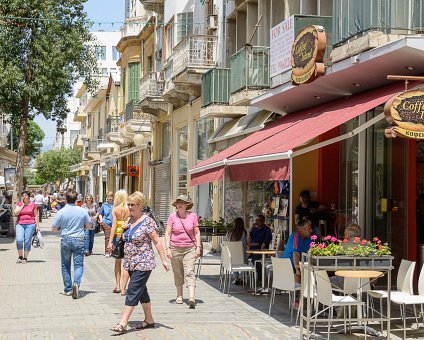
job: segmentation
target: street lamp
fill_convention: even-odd
[[[142,147],[140,146],[144,145],[145,139],[144,135],[140,133],[136,133],[133,138],[134,144],[139,147]]]

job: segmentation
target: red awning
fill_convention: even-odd
[[[396,93],[404,89],[404,83],[400,82],[394,84],[318,106],[293,113],[276,120],[263,129],[250,135],[244,139],[196,166],[193,170],[199,169],[191,174],[192,186],[218,179],[222,179],[224,165],[228,168],[230,181],[244,181],[277,180],[288,179],[289,173],[288,169],[289,163],[288,159],[293,149],[302,145],[324,133],[385,102]],[[207,176],[198,176],[207,171]],[[217,172],[214,177],[213,172]]]

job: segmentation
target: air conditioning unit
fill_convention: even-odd
[[[210,30],[216,30],[217,28],[217,15],[209,15],[207,18],[207,29]]]

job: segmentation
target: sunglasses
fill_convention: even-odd
[[[136,204],[128,203],[127,206],[130,207],[138,206],[138,204]]]

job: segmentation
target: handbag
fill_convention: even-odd
[[[124,248],[125,242],[122,236],[117,243],[116,246],[113,247],[111,254],[111,256],[117,259],[121,259],[124,258]]]
[[[195,242],[187,231],[181,219],[178,214],[177,212],[178,219],[179,218],[185,232],[192,242],[197,249],[197,246]],[[200,242],[200,256],[203,257],[203,243],[201,239]]]
[[[96,218],[95,232],[96,234],[102,231],[101,225],[99,220],[97,219]]]

